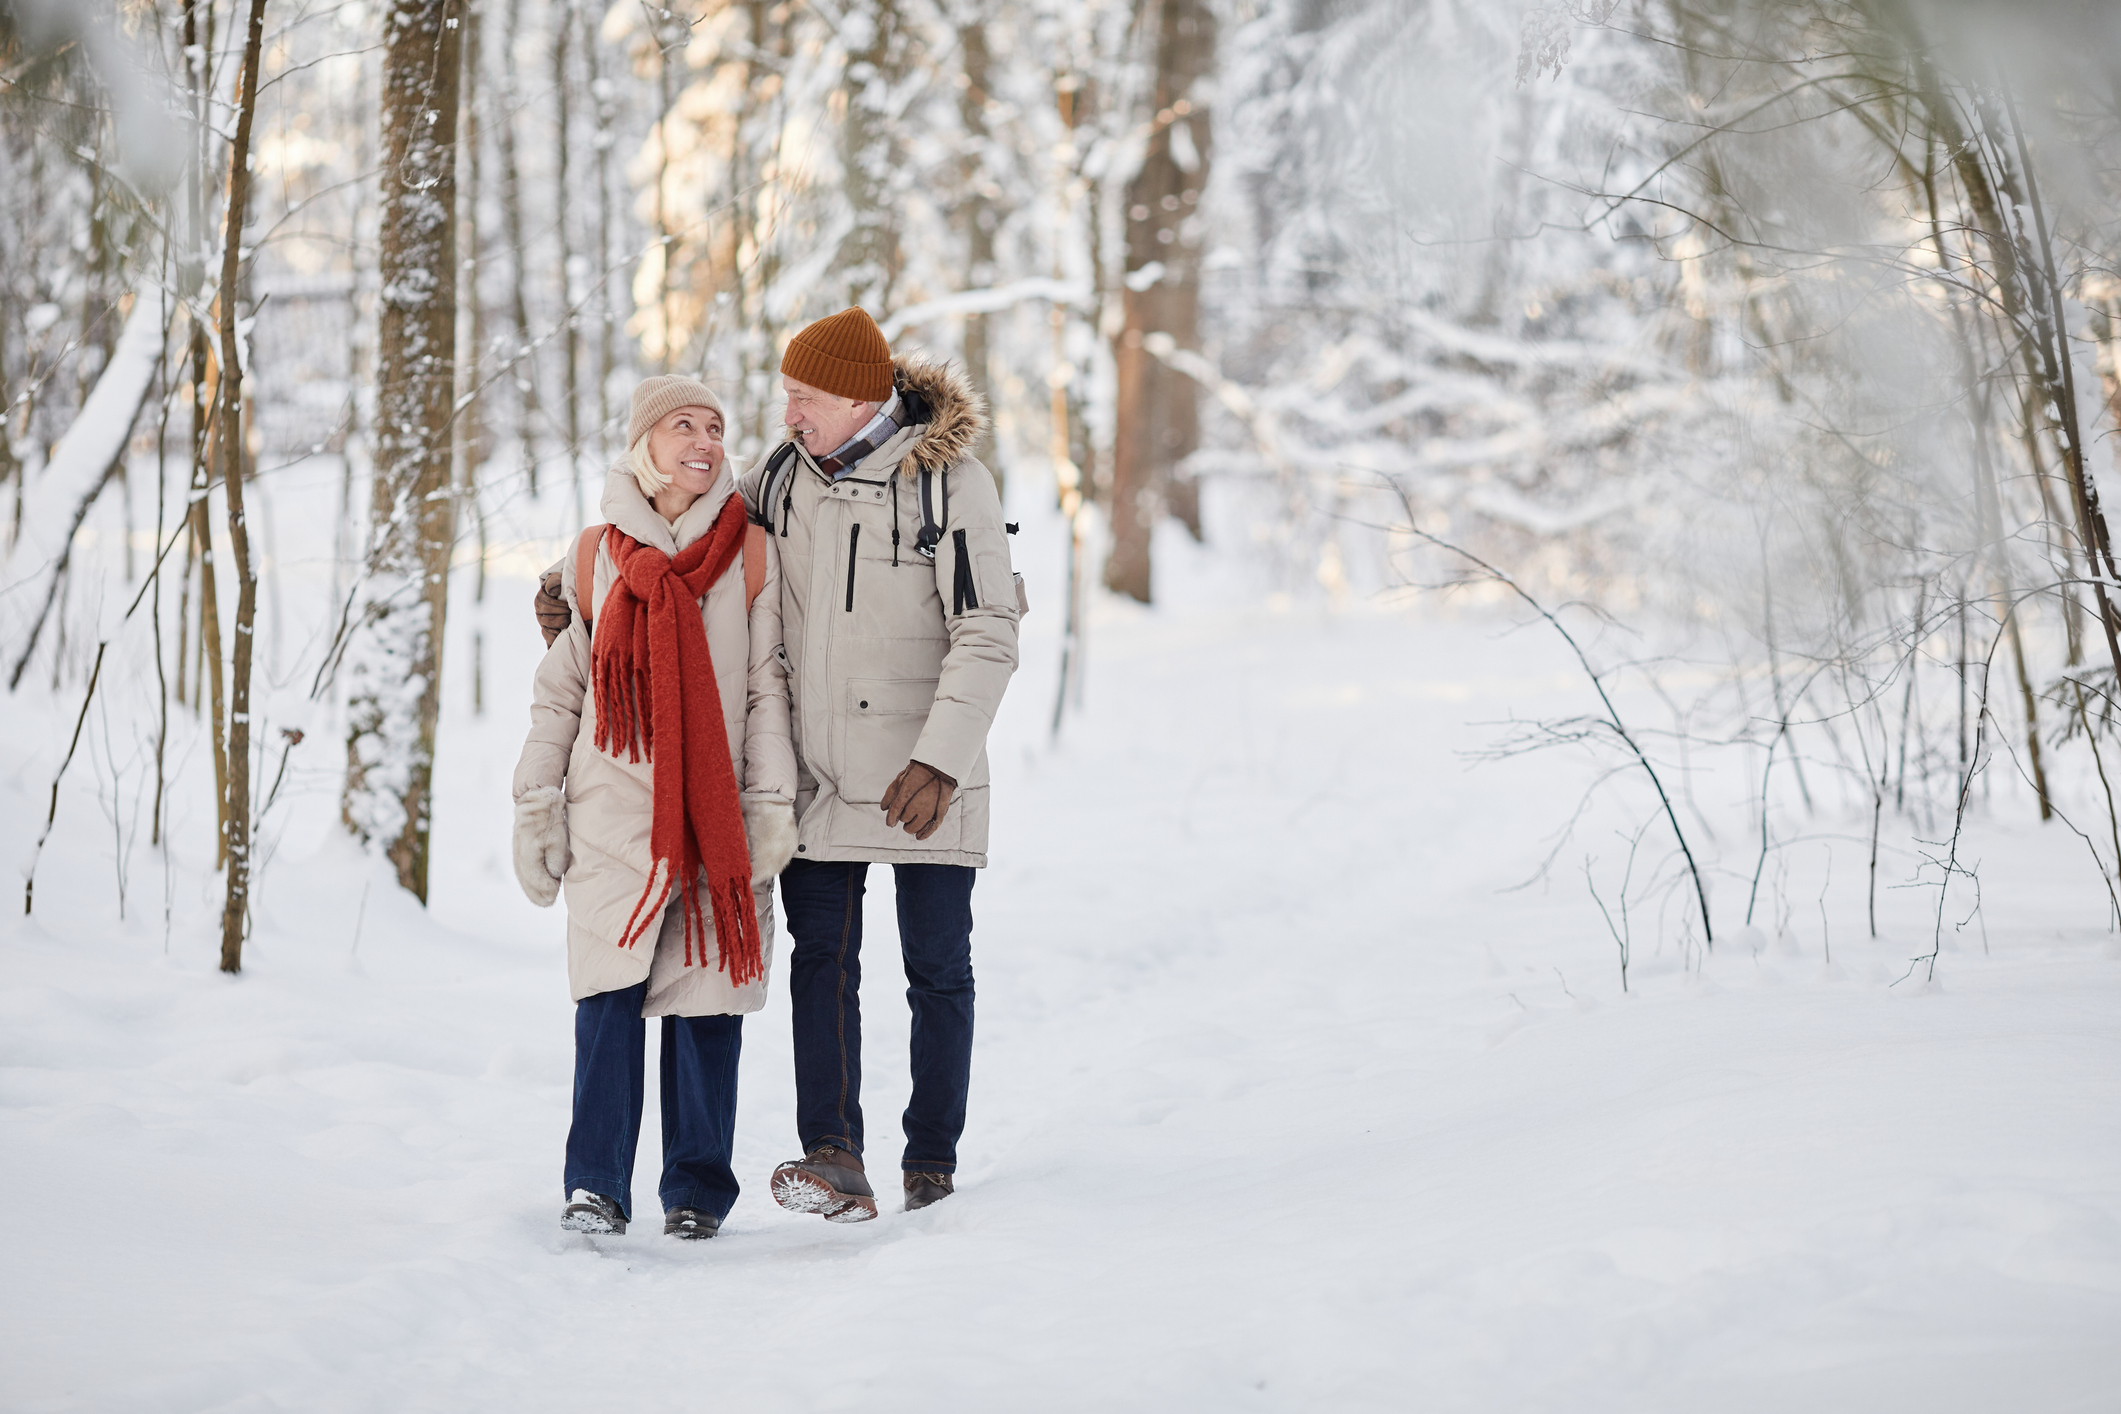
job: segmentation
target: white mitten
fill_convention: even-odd
[[[742,812],[754,883],[773,880],[785,869],[795,853],[798,837],[793,805],[777,796],[762,794],[747,794],[742,797]]]
[[[564,791],[559,786],[530,787],[516,803],[513,836],[513,863],[518,880],[530,900],[541,907],[553,905],[570,858]]]

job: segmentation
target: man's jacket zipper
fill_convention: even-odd
[[[861,524],[857,522],[850,527],[850,540],[846,584],[845,611],[851,612],[854,606],[856,558]]]

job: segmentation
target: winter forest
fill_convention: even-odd
[[[0,827],[22,891],[0,940],[0,1131],[21,1185],[0,1346],[5,1409],[843,1408],[1653,1410],[2108,1409],[2121,1368],[2121,571],[2103,503],[2121,495],[2121,6],[2079,0],[0,0]],[[992,731],[993,847],[974,897],[981,1016],[959,1192],[942,1208],[829,1230],[777,1211],[763,1179],[796,1140],[783,968],[746,1033],[735,1153],[745,1192],[714,1243],[567,1237],[551,1221],[571,1077],[562,920],[525,902],[509,870],[510,784],[542,652],[532,591],[598,511],[642,378],[679,372],[722,398],[731,464],[753,467],[783,439],[781,357],[797,330],[857,305],[892,343],[958,366],[992,411],[975,453],[998,484],[1028,596],[1018,667]],[[868,1085],[879,1134],[908,1093],[889,874],[869,875]]]

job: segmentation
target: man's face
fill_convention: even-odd
[[[787,403],[784,419],[786,426],[796,433],[804,448],[814,457],[825,457],[862,429],[876,414],[878,403],[858,401],[831,394],[784,375],[782,381]]]

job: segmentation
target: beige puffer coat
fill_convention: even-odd
[[[516,800],[535,787],[564,784],[571,859],[564,875],[570,988],[574,1000],[650,980],[644,1016],[752,1013],[765,1004],[765,978],[740,989],[730,986],[710,941],[707,966],[685,968],[679,908],[671,902],[652,948],[645,939],[626,949],[617,944],[648,879],[653,763],[629,761],[594,746],[596,702],[590,688],[590,633],[580,617],[581,597],[571,553],[563,562],[563,592],[577,617],[547,652],[536,673],[531,729],[512,783]],[[770,544],[763,586],[746,619],[743,550],[700,602],[736,776],[746,796],[767,795],[792,803],[797,785],[782,648],[779,556]],[[671,526],[655,510],[623,466],[608,476],[600,507],[607,521],[640,542],[674,554],[709,532],[735,484],[727,472]],[[592,618],[617,576],[609,550],[599,545],[591,590]],[[766,972],[770,976],[773,938],[771,884],[755,888]]]
[[[986,865],[989,783],[985,739],[1017,662],[1018,598],[999,498],[992,474],[966,452],[986,425],[985,409],[969,383],[946,366],[901,358],[894,360],[895,385],[925,410],[921,421],[906,427],[834,483],[796,443],[794,472],[773,477],[772,506],[762,505],[771,455],[739,482],[754,519],[768,522],[783,566],[782,624],[789,661],[798,769],[798,860]],[[912,758],[952,776],[959,786],[944,818],[926,841],[885,823],[882,793]],[[932,564],[914,549],[920,527],[919,472],[931,471],[934,514],[942,533]],[[970,594],[959,603],[958,566],[963,558]]]

